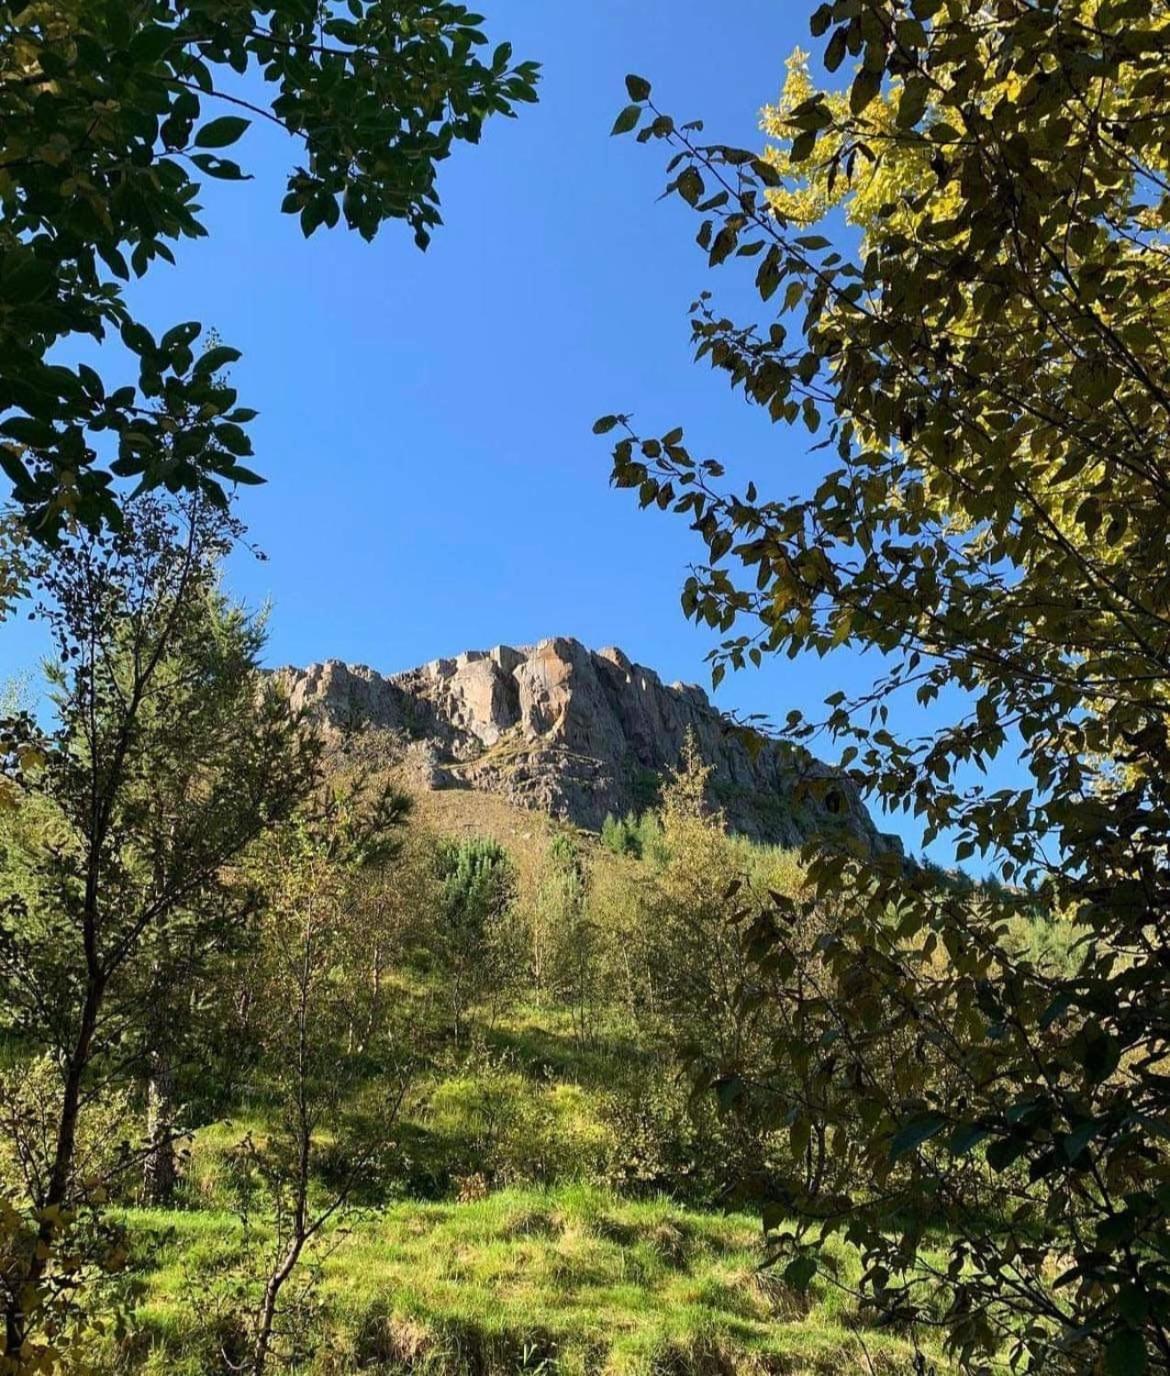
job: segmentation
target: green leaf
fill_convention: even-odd
[[[229,346],[220,345],[209,350],[198,359],[193,370],[195,377],[205,378],[211,376],[227,365],[238,360],[241,356],[240,351]]]
[[[684,200],[692,206],[696,205],[704,190],[704,184],[700,173],[693,166],[689,166],[680,175],[677,182],[677,190]]]
[[[231,481],[247,485],[260,485],[266,483],[266,479],[247,468],[240,465],[233,465],[222,470],[224,478]]]
[[[893,1137],[890,1148],[890,1157],[893,1161],[913,1150],[934,1136],[946,1126],[947,1120],[941,1114],[927,1112],[915,1115],[905,1123]]]
[[[15,417],[0,424],[0,433],[20,443],[33,448],[45,448],[53,445],[57,437],[52,425],[47,421],[24,417]]]
[[[206,174],[217,179],[239,181],[252,179],[250,174],[245,173],[237,163],[229,159],[224,159],[208,153],[190,155],[192,163]]]
[[[898,128],[904,130],[912,128],[919,123],[925,113],[930,92],[929,82],[924,78],[909,78],[901,93],[897,110],[896,123]]]
[[[202,148],[220,148],[228,146],[238,140],[250,124],[249,120],[239,116],[225,115],[211,121],[200,129],[195,135],[195,146]]]
[[[602,435],[607,433],[614,429],[619,423],[619,417],[615,415],[608,415],[600,418],[594,422],[592,430],[595,435]]]
[[[0,467],[13,484],[19,501],[24,490],[31,489],[33,485],[31,475],[21,459],[13,450],[6,446],[0,445]]]
[[[638,102],[643,102],[650,98],[651,90],[651,84],[644,78],[634,74],[626,75],[625,84],[631,101]]]
[[[1023,1139],[1015,1136],[1001,1138],[988,1148],[986,1158],[988,1163],[994,1170],[999,1171],[1007,1169],[1027,1148],[1027,1142]]]
[[[1064,1137],[1062,1144],[1065,1156],[1069,1162],[1075,1161],[1103,1125],[1097,1119],[1089,1119]]]
[[[1099,1083],[1107,1079],[1116,1069],[1120,1061],[1121,1048],[1116,1038],[1101,1027],[1090,1024],[1083,1029],[1076,1040],[1075,1048],[1086,1074],[1093,1083]]]
[[[880,70],[875,71],[864,67],[858,74],[850,88],[850,109],[855,116],[861,114],[878,94],[881,86],[882,74]]]
[[[1111,1338],[1105,1350],[1104,1361],[1104,1370],[1107,1376],[1141,1376],[1147,1370],[1147,1354],[1145,1342],[1142,1334],[1132,1329],[1121,1329]]]
[[[198,336],[202,329],[201,323],[196,321],[188,321],[179,324],[167,330],[162,337],[159,344],[160,352],[168,353],[175,348],[190,345]]]
[[[1122,1287],[1117,1297],[1117,1309],[1122,1318],[1133,1327],[1138,1328],[1143,1325],[1149,1312],[1149,1297],[1139,1285],[1131,1284]]]
[[[795,164],[807,160],[814,150],[817,139],[817,130],[809,130],[803,132],[793,139],[789,151],[789,157]]]
[[[764,159],[754,159],[751,164],[752,170],[759,179],[768,187],[778,187],[782,185],[782,177],[776,168],[770,163]]]
[[[803,1254],[792,1259],[785,1268],[784,1273],[785,1282],[797,1291],[802,1293],[807,1290],[818,1269],[816,1259],[808,1254]]]
[[[129,51],[132,60],[148,65],[154,63],[166,53],[178,40],[178,36],[174,30],[160,25],[152,24],[136,34],[130,45]]]
[[[611,131],[611,136],[628,133],[636,127],[641,117],[641,107],[631,104],[624,108],[618,116]]]
[[[241,427],[231,422],[225,422],[215,426],[215,435],[220,444],[230,453],[238,457],[250,455],[253,451],[251,444]]]
[[[810,19],[810,31],[813,37],[821,37],[828,29],[832,21],[833,15],[832,6],[827,3],[822,3],[813,14]]]
[[[121,327],[121,337],[127,348],[141,357],[156,352],[156,346],[152,336],[145,327],[135,321],[128,321]]]
[[[0,294],[6,302],[15,305],[27,304],[41,296],[53,285],[55,277],[50,263],[39,260],[34,253],[26,251],[17,256],[15,251],[9,249],[8,253],[13,264],[0,280]]]
[[[975,1124],[960,1124],[955,1130],[948,1143],[949,1150],[955,1155],[965,1155],[990,1135],[988,1130]]]

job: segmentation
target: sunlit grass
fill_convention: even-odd
[[[847,1287],[857,1274],[857,1260],[844,1246],[832,1256],[840,1285],[818,1277],[806,1296],[791,1290],[776,1273],[759,1271],[759,1223],[746,1216],[691,1211],[664,1200],[631,1202],[596,1188],[571,1186],[553,1190],[506,1190],[470,1203],[400,1203],[356,1224],[324,1259],[320,1295],[323,1305],[321,1337],[312,1372],[417,1371],[443,1376],[530,1371],[577,1373],[696,1373],[911,1372],[914,1352],[904,1338],[859,1327]],[[242,1235],[239,1221],[226,1212],[130,1211],[125,1220],[152,1258],[144,1269],[132,1343],[136,1370],[204,1376],[215,1353],[205,1325],[216,1289],[241,1257]]]

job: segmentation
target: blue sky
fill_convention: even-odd
[[[245,354],[232,373],[243,404],[257,407],[255,467],[270,481],[244,493],[240,509],[267,561],[240,555],[230,569],[231,588],[253,602],[273,601],[269,661],[302,663],[334,656],[392,671],[465,648],[573,634],[594,647],[615,643],[668,679],[705,682],[711,637],[682,619],[677,591],[699,546],[680,518],[638,510],[631,496],[608,487],[608,445],[590,434],[595,416],[629,410],[648,431],[684,424],[694,450],[751,472],[765,492],[800,490],[815,470],[802,433],[772,426],[712,373],[691,363],[686,308],[700,289],[713,286],[750,319],[751,299],[733,277],[713,278],[693,242],[694,222],[681,204],[656,200],[664,180],[663,147],[608,137],[631,70],[653,81],[656,100],[680,119],[701,116],[712,139],[756,146],[760,106],[777,95],[786,55],[807,37],[805,4],[752,0],[721,6],[676,0],[569,5],[550,0],[484,0],[489,36],[544,64],[540,105],[523,108],[519,121],[492,120],[479,148],[461,147],[441,170],[444,226],[421,255],[404,226],[388,224],[372,245],[340,229],[303,240],[296,221],[277,212],[284,177],[297,150],[271,129],[252,129],[236,149],[256,180],[204,188],[209,239],[183,246],[177,269],[159,265],[133,292],[140,318],[158,332],[183,319],[198,318]],[[715,700],[724,707],[781,718],[794,706],[815,711],[827,693],[868,676],[855,657],[782,661],[726,679]],[[4,673],[36,659],[35,630],[13,623],[5,628]]]

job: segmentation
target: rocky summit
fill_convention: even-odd
[[[872,850],[897,849],[897,840],[878,833],[851,780],[793,747],[746,730],[713,707],[702,687],[668,683],[615,648],[592,651],[572,638],[552,638],[524,647],[471,651],[390,676],[336,660],[278,671],[296,707],[306,710],[333,742],[358,738],[387,765],[406,767],[423,787],[483,790],[588,829],[598,830],[608,814],[620,816],[652,806],[664,774],[678,765],[689,730],[704,762],[710,766],[712,802],[723,810],[730,828],[762,841],[793,846],[821,832],[853,835]]]

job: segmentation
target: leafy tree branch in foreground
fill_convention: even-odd
[[[142,489],[195,490],[222,504],[224,485],[261,481],[241,462],[253,452],[245,427],[254,414],[217,375],[239,353],[221,344],[196,356],[199,322],[180,322],[155,333],[130,310],[123,285],[146,274],[157,260],[173,264],[178,243],[207,234],[197,201],[202,177],[238,182],[250,174],[227,153],[254,120],[274,123],[292,136],[299,150],[280,209],[298,217],[305,234],[343,222],[369,240],[387,220],[405,220],[421,248],[440,222],[437,168],[459,142],[478,142],[485,119],[535,99],[536,64],[514,62],[506,42],[481,59],[481,18],[460,5],[429,0],[357,0],[319,5],[283,0],[273,4],[100,0],[17,1],[0,7],[0,464],[35,538],[52,543],[70,520],[92,531],[120,519],[114,477],[135,479]],[[55,346],[117,334],[136,360],[138,385],[117,386]]]
[[[832,694],[820,723],[789,717],[793,737],[821,730],[842,744],[841,762],[886,805],[921,819],[927,841],[945,830],[1000,873],[1007,888],[944,895],[919,872],[837,847],[810,861],[816,900],[835,922],[819,943],[819,967],[797,1031],[776,1041],[776,1108],[803,1135],[812,1121],[855,1166],[848,1187],[772,1198],[769,1219],[796,1207],[805,1224],[778,1242],[795,1278],[815,1271],[817,1235],[842,1230],[866,1250],[865,1295],[887,1317],[939,1324],[972,1370],[1004,1350],[1031,1370],[1170,1370],[1170,1288],[1166,921],[1170,908],[1168,448],[1170,401],[1165,382],[1170,316],[1170,20],[1164,6],[1130,0],[967,3],[954,0],[843,0],[816,8],[811,25],[829,72],[852,66],[844,85],[818,90],[798,53],[779,104],[764,113],[772,145],[765,153],[700,142],[701,124],[677,126],[638,76],[614,128],[672,146],[668,188],[699,215],[698,243],[710,266],[749,264],[766,315],[735,323],[704,292],[691,311],[696,351],[769,417],[817,436],[799,497],[727,484],[721,463],[693,457],[680,429],[642,436],[623,415],[603,417],[598,432],[617,431],[613,481],[688,519],[706,546],[706,563],[685,584],[684,613],[723,632],[714,674],[777,654],[880,650],[881,674],[860,695]],[[1013,918],[1040,910],[1078,927],[1080,960],[1072,975],[1044,968],[1013,941]],[[790,938],[799,909],[787,903],[755,918],[755,957],[770,976],[798,969]],[[890,729],[890,703],[907,699],[930,709],[916,738]],[[1007,753],[1024,767],[1001,787],[977,780]],[[726,1088],[738,1071],[709,1057],[699,1073]],[[769,1096],[758,1076],[743,1096]]]

